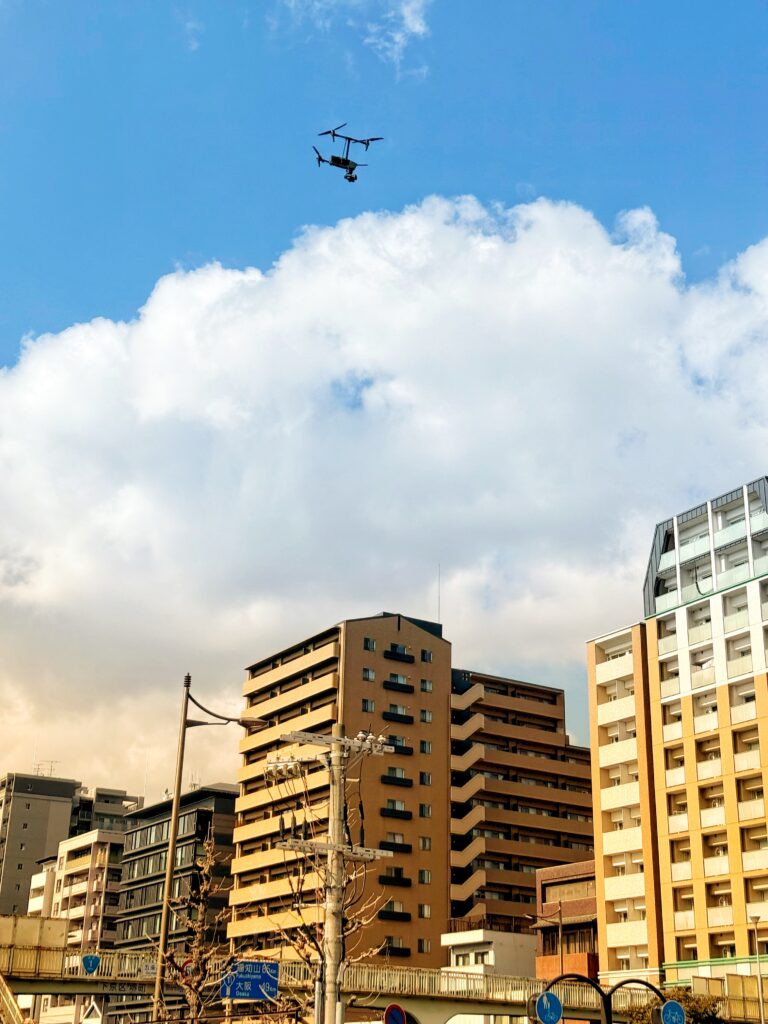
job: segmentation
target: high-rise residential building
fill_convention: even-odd
[[[535,910],[535,868],[545,863],[591,856],[588,750],[571,747],[564,732],[562,691],[474,673],[451,671],[451,647],[438,624],[393,613],[349,619],[259,661],[247,669],[245,718],[253,718],[242,743],[241,794],[238,800],[229,933],[236,946],[289,957],[303,930],[322,922],[322,871],[305,870],[303,853],[277,845],[289,835],[323,840],[328,831],[329,781],[325,747],[284,738],[299,732],[329,735],[335,725],[349,738],[362,732],[384,737],[393,751],[362,759],[349,774],[345,828],[349,841],[392,854],[367,866],[365,892],[381,895],[347,954],[367,953],[414,966],[441,966],[466,929],[508,934],[528,932],[524,954],[533,970],[534,940],[527,916]],[[270,771],[269,761],[288,761],[304,758],[304,770],[298,775]]]
[[[169,948],[183,951],[187,947],[190,932],[185,899],[196,885],[207,839],[213,840],[215,863],[213,868],[214,886],[207,908],[209,923],[208,937],[211,944],[226,944],[226,923],[220,918],[226,909],[229,885],[235,798],[238,791],[237,786],[223,783],[202,786],[181,794],[172,894],[173,908],[169,924]],[[115,947],[126,950],[155,949],[158,941],[165,878],[172,800],[167,799],[131,813],[134,826],[126,832],[122,866],[123,874],[116,923]],[[151,996],[112,1001],[108,1013],[110,1021],[116,1024],[140,1024],[151,1019]],[[181,1002],[180,996],[173,992],[166,995],[166,1004],[175,1006]]]
[[[672,980],[755,972],[756,940],[762,954],[768,947],[768,827],[764,798],[765,773],[768,769],[768,693],[766,667],[768,640],[768,478],[763,477],[681,513],[656,526],[644,588],[644,621],[592,640],[588,646],[598,905],[605,906],[605,925],[600,930],[600,974],[606,981],[633,974]]]

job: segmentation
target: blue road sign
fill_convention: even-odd
[[[558,996],[551,992],[543,992],[536,1000],[536,1013],[541,1024],[558,1024],[562,1017],[562,1004]],[[665,1024],[672,1024],[672,1022],[665,1022]]]
[[[277,999],[278,993],[279,963],[266,961],[237,961],[220,981],[220,998],[235,1000],[254,1000]]]
[[[675,1000],[668,1000],[661,1006],[661,1016],[662,1024],[685,1024],[685,1012],[681,1003]]]
[[[383,1024],[406,1024],[406,1011],[399,1005],[391,1002],[385,1009],[383,1017]]]
[[[100,963],[100,956],[93,954],[87,954],[82,957],[82,962],[85,972],[89,975],[93,974],[97,970]]]

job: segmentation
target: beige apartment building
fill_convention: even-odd
[[[250,666],[245,686],[246,716],[254,718],[242,743],[241,794],[237,802],[229,935],[237,948],[293,957],[289,942],[323,920],[319,892],[323,881],[299,852],[280,849],[277,844],[290,837],[322,840],[327,835],[329,782],[323,746],[282,741],[291,732],[329,733],[337,723],[350,738],[367,731],[384,738],[393,752],[364,758],[349,771],[346,826],[350,842],[392,854],[367,866],[364,894],[376,898],[376,909],[358,937],[348,943],[348,956],[367,951],[414,966],[441,966],[455,952],[485,965],[494,935],[525,934],[524,956],[533,969],[535,942],[531,926],[535,910],[535,870],[543,864],[592,856],[588,750],[571,746],[565,733],[563,691],[451,669],[451,648],[438,624],[388,612],[374,617],[347,620]],[[306,758],[300,775],[274,772],[269,761]],[[505,941],[519,961],[521,943]]]
[[[601,974],[605,981],[634,974],[670,980],[754,973],[757,942],[762,955],[768,947],[768,828],[764,799],[765,774],[768,769],[768,697],[766,667],[768,640],[768,478],[759,479],[674,516],[656,527],[644,590],[645,621],[588,643],[598,905],[606,906],[599,937]]]

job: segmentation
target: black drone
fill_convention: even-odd
[[[313,146],[316,156],[318,166],[325,163],[343,170],[345,180],[351,183],[357,180],[356,168],[368,165],[355,162],[349,156],[350,147],[352,143],[363,145],[367,149],[372,142],[381,141],[384,137],[374,137],[359,139],[339,134],[339,129],[346,127],[346,122],[336,128],[319,133],[320,136],[330,136],[335,143],[337,138],[344,140],[343,156],[332,154],[329,159],[324,158],[315,146]]]

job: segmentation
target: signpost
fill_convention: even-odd
[[[278,998],[279,963],[270,961],[238,961],[231,966],[227,974],[220,981],[220,998],[230,1000],[261,1000]]]
[[[536,1013],[541,1024],[557,1024],[562,1018],[562,1004],[558,996],[550,991],[540,994],[536,1000]],[[677,1022],[668,1021],[663,1024],[677,1024]]]
[[[86,974],[91,975],[95,973],[100,963],[100,956],[93,954],[87,954],[82,957],[82,963]]]
[[[686,1017],[684,1009],[680,1002],[673,1000],[668,1000],[662,1005],[660,1013],[662,1024],[685,1024]]]
[[[383,1017],[383,1024],[407,1024],[406,1017],[406,1012],[399,1004],[391,1003],[385,1009]]]

